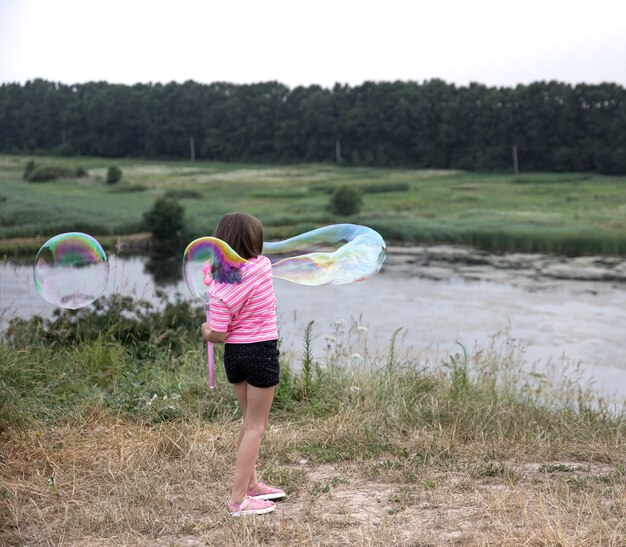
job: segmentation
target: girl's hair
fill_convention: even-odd
[[[258,256],[262,253],[263,243],[263,227],[260,221],[256,217],[243,213],[239,213],[235,212],[226,214],[221,218],[215,230],[214,236],[226,242],[244,259],[249,259]]]

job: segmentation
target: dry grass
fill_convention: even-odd
[[[110,414],[95,411],[83,419],[56,428],[5,432],[1,438],[0,480],[2,485],[0,542],[10,545],[239,545],[277,544],[300,545],[625,545],[626,531],[626,495],[623,458],[615,454],[610,463],[557,460],[485,461],[485,446],[469,443],[447,464],[441,460],[415,466],[411,454],[356,458],[324,465],[298,448],[325,438],[330,447],[340,440],[343,416],[303,424],[279,423],[269,429],[259,465],[264,478],[284,485],[290,495],[271,516],[232,520],[225,511],[238,422],[209,423],[201,421],[152,425],[112,418]]]

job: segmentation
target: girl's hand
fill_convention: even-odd
[[[209,324],[205,322],[201,326],[201,334],[204,340],[208,342],[215,343],[224,343],[226,336],[226,332],[221,332],[211,331]]]
[[[210,341],[211,330],[208,322],[206,322],[201,325],[201,334],[204,340],[206,341]]]

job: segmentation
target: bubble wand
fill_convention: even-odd
[[[192,295],[205,304],[206,322],[210,322],[210,313],[209,288],[213,282],[226,283],[241,283],[241,271],[247,261],[239,256],[228,244],[218,238],[210,237],[202,237],[191,242],[185,250],[183,258],[183,275]],[[214,377],[214,350],[212,342],[207,342],[207,364],[210,390],[215,388]]]
[[[207,361],[209,384],[210,389],[214,389],[215,385],[214,378],[214,350],[213,343],[207,340]],[[210,298],[209,289],[206,289],[205,306],[206,322],[209,323],[210,319]],[[210,287],[212,280],[210,273],[210,265],[205,265],[203,269],[205,276],[203,281],[207,287]]]

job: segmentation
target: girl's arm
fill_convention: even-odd
[[[211,331],[209,323],[203,323],[201,326],[201,333],[204,340],[208,342],[215,343],[224,343],[226,336],[226,332]]]

